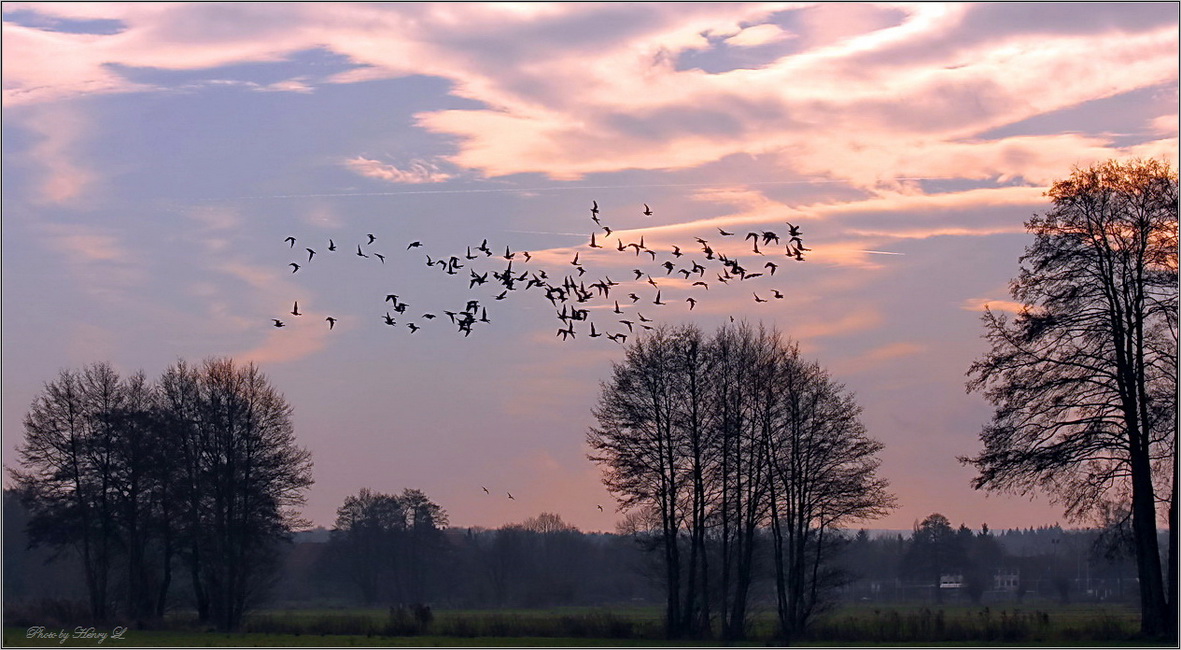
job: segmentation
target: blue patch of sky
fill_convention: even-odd
[[[791,39],[755,46],[732,46],[726,43],[723,37],[707,36],[711,46],[709,50],[686,50],[677,57],[674,68],[678,71],[698,69],[711,74],[718,74],[740,69],[757,69],[768,65],[784,57],[795,53],[800,49],[797,41]]]
[[[26,27],[47,31],[77,34],[110,35],[117,34],[125,30],[127,26],[123,21],[115,19],[70,19],[43,14],[33,9],[22,8],[4,12],[3,21]]]
[[[476,103],[449,95],[450,84],[438,78],[419,76],[354,84],[324,84],[311,93],[261,92],[234,86],[209,86],[193,92],[118,95],[106,98],[100,113],[106,128],[92,143],[92,149],[101,155],[107,170],[127,170],[113,182],[124,184],[121,193],[131,196],[202,200],[274,194],[337,192],[353,187],[394,187],[361,177],[343,168],[345,159],[361,156],[406,168],[411,159],[421,159],[451,152],[447,140],[413,127],[414,114],[427,109],[470,108]]]
[[[1086,102],[1070,107],[1042,114],[980,133],[976,138],[985,140],[1000,139],[1008,137],[1068,133],[1078,133],[1095,136],[1109,134],[1116,146],[1126,146],[1157,139],[1161,134],[1151,132],[1148,128],[1149,121],[1163,114],[1162,91],[1171,89],[1175,93],[1176,85],[1165,84],[1140,89]]]
[[[131,66],[120,64],[106,64],[109,69],[133,83],[164,87],[181,87],[219,81],[229,81],[249,84],[268,85],[298,77],[319,80],[338,73],[366,66],[354,63],[347,57],[319,48],[290,53],[283,61],[250,62],[196,69],[170,69]]]
[[[924,194],[936,194],[964,192],[979,189],[1006,187],[1028,186],[1032,184],[1020,176],[1000,181],[993,179],[973,179],[959,178],[937,179],[924,179],[918,182]]]

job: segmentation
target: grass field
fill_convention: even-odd
[[[445,610],[433,612],[426,621],[385,609],[303,609],[259,611],[249,616],[238,634],[203,631],[181,617],[165,622],[166,630],[127,630],[118,638],[97,636],[112,629],[98,627],[90,638],[76,638],[72,628],[63,630],[48,625],[39,638],[30,638],[27,628],[4,628],[4,646],[126,647],[131,646],[225,647],[326,646],[434,646],[453,647],[718,645],[717,641],[669,642],[662,640],[661,609],[620,607],[501,610]],[[1133,608],[1107,605],[973,607],[961,605],[916,605],[858,605],[841,608],[818,621],[807,637],[795,640],[796,645],[829,646],[854,645],[944,645],[1082,646],[1143,645],[1135,636],[1139,617]],[[772,611],[758,611],[752,614],[748,645],[763,645],[773,637],[775,623]]]

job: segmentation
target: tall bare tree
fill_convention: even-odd
[[[770,538],[775,548],[775,573],[784,631],[800,632],[817,607],[838,536],[833,528],[884,513],[893,504],[884,482],[875,477],[880,444],[866,437],[853,398],[815,365],[802,362],[794,345],[784,343],[778,333],[742,324],[723,327],[707,341],[695,327],[661,328],[631,344],[624,362],[615,366],[612,381],[604,385],[596,417],[599,425],[587,433],[593,459],[604,467],[604,482],[627,510],[644,513],[645,533],[636,536],[661,552],[669,636],[703,636],[711,634],[711,616],[717,616],[723,639],[738,640],[746,634],[750,589],[762,571],[760,550]]]
[[[184,469],[177,478],[189,491],[184,541],[200,615],[223,629],[237,629],[245,612],[262,596],[273,576],[278,548],[293,528],[301,524],[296,511],[312,481],[310,453],[295,445],[290,406],[253,364],[238,367],[231,359],[209,359],[198,368],[179,362],[167,371],[162,382],[166,407],[173,413],[175,444],[182,452]]]
[[[1163,162],[1137,160],[1125,163],[1112,161],[1077,170],[1048,191],[1053,208],[1025,224],[1035,239],[1021,259],[1021,272],[1011,285],[1012,296],[1026,307],[1013,319],[986,310],[984,320],[990,351],[970,367],[968,389],[980,391],[996,406],[992,420],[982,431],[983,452],[961,460],[978,468],[975,488],[1020,491],[1044,489],[1061,501],[1072,516],[1081,516],[1120,490],[1129,493],[1140,586],[1142,632],[1148,636],[1176,635],[1176,461],[1178,195],[1176,172]],[[1170,588],[1166,597],[1157,537],[1157,520],[1163,503],[1170,533],[1168,569]]]

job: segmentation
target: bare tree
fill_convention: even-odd
[[[759,549],[772,539],[783,630],[800,631],[817,608],[830,573],[828,563],[839,540],[835,527],[882,514],[893,504],[884,482],[875,477],[881,445],[865,436],[852,395],[830,380],[818,366],[800,361],[796,346],[783,343],[777,333],[743,324],[724,327],[707,341],[695,327],[661,328],[630,345],[625,362],[614,367],[613,382],[604,385],[596,415],[599,425],[588,433],[593,459],[604,467],[604,484],[617,495],[626,510],[645,513],[641,519],[631,518],[639,540],[661,553],[666,602],[666,623],[669,636],[709,636],[712,614],[720,618],[720,633],[725,640],[741,639],[746,635],[750,589],[761,572]]]
[[[1110,162],[1076,170],[1049,190],[1053,208],[1025,224],[1036,238],[1021,259],[1021,272],[1011,285],[1012,296],[1026,307],[1013,320],[986,310],[984,319],[990,351],[970,367],[968,389],[982,392],[996,406],[992,420],[981,433],[982,453],[961,460],[977,467],[976,489],[1028,491],[1042,488],[1058,498],[1072,516],[1081,516],[1114,492],[1129,491],[1140,585],[1142,633],[1151,636],[1176,635],[1176,475],[1177,311],[1177,175],[1167,164],[1155,161]],[[1170,533],[1169,598],[1165,594],[1157,537],[1158,502],[1166,505]]]
[[[777,609],[782,636],[786,641],[804,631],[813,616],[825,608],[825,589],[836,586],[837,575],[827,568],[844,540],[838,529],[856,522],[883,517],[896,504],[885,480],[877,476],[881,443],[870,438],[859,419],[861,411],[852,393],[831,379],[819,363],[802,360],[797,345],[781,343],[776,336],[768,347],[772,352],[772,388],[765,399],[765,437],[771,462],[771,528],[776,565]]]
[[[211,618],[220,629],[237,629],[245,612],[258,601],[273,578],[278,548],[293,528],[302,524],[295,509],[303,503],[305,489],[312,484],[310,454],[295,444],[291,420],[291,407],[254,365],[236,366],[231,359],[210,359],[197,368],[179,362],[167,371],[162,382],[165,404],[173,414],[184,469],[178,477],[189,491],[184,542],[201,617]]]
[[[92,617],[101,621],[109,615],[111,574],[117,543],[114,521],[115,497],[113,486],[116,412],[123,406],[121,381],[110,364],[90,365],[81,372],[62,370],[56,381],[47,383],[30,408],[24,419],[25,440],[18,450],[22,469],[11,472],[30,510],[29,535],[34,544],[75,547],[81,559]]]

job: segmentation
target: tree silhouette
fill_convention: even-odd
[[[840,539],[836,527],[883,514],[894,503],[883,482],[875,476],[881,444],[866,437],[852,395],[829,378],[818,365],[801,360],[797,348],[772,331],[739,324],[724,327],[707,340],[695,326],[661,327],[635,340],[603,389],[595,414],[598,425],[587,434],[593,460],[604,467],[604,484],[617,495],[626,511],[644,513],[625,520],[637,539],[660,554],[667,634],[671,636],[709,636],[714,615],[726,640],[741,639],[747,631],[749,594],[760,571],[768,541],[774,550],[774,582],[783,637],[800,633],[816,610],[835,574],[829,568]]]
[[[1021,272],[1011,285],[1012,296],[1026,307],[1012,320],[987,310],[983,318],[991,350],[969,368],[969,390],[981,391],[996,406],[993,418],[980,434],[984,449],[977,456],[960,459],[980,471],[973,485],[978,489],[1051,492],[1075,517],[1089,511],[1114,492],[1129,491],[1140,584],[1142,633],[1149,635],[1176,634],[1176,587],[1166,600],[1156,532],[1157,502],[1168,504],[1170,585],[1176,585],[1176,458],[1177,408],[1177,174],[1166,164],[1154,161],[1111,162],[1075,171],[1048,191],[1054,207],[1025,225],[1036,238],[1021,259]]]

